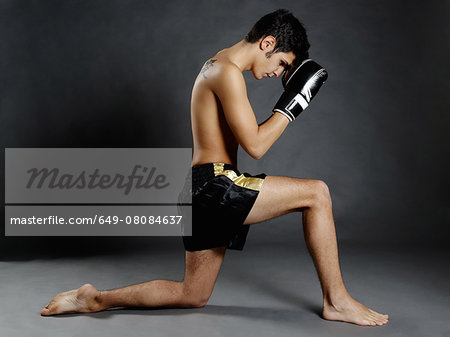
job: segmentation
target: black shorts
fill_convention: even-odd
[[[187,177],[185,186],[179,197],[179,203],[183,203],[188,192],[192,194],[192,236],[183,236],[185,251],[196,251],[224,246],[230,249],[242,250],[250,227],[243,224],[257,197],[266,176],[264,173],[253,176],[247,173],[242,174],[230,164],[216,163],[208,163],[192,167],[192,174]]]

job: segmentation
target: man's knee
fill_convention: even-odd
[[[188,297],[185,297],[183,303],[184,301],[184,306],[190,308],[200,308],[205,307],[209,299],[209,296],[206,297],[202,296],[192,296]]]
[[[330,207],[332,206],[332,202],[329,188],[327,184],[323,181],[319,180],[315,180],[313,190],[314,190],[313,195],[314,195],[313,200],[313,207]]]
[[[207,303],[210,297],[211,293],[200,290],[196,291],[192,291],[186,287],[183,290],[183,303],[185,307],[194,308],[199,308],[204,307]]]

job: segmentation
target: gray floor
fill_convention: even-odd
[[[437,249],[356,247],[346,243],[340,245],[341,264],[347,288],[356,299],[377,310],[390,314],[390,323],[384,327],[360,327],[345,323],[325,321],[320,317],[321,295],[319,284],[310,258],[303,244],[273,244],[268,246],[251,242],[244,252],[228,251],[213,294],[207,306],[200,309],[118,309],[99,313],[41,318],[38,312],[56,293],[78,287],[88,281],[102,290],[158,278],[178,280],[183,276],[184,256],[181,244],[170,248],[140,247],[120,250],[114,254],[108,251],[81,254],[59,253],[48,248],[44,255],[31,250],[25,255],[4,257],[0,261],[0,336],[184,336],[395,336],[450,337],[449,283],[448,250]]]

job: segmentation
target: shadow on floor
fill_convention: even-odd
[[[232,316],[253,319],[269,320],[289,322],[297,322],[304,311],[300,310],[294,310],[270,308],[239,306],[226,306],[209,304],[203,308],[117,308],[95,313],[66,314],[64,315],[51,316],[48,318],[64,318],[82,316],[87,316],[98,319],[107,319],[113,316],[118,315],[165,316],[173,316],[199,314],[205,315],[224,316]],[[305,305],[305,309],[321,317],[321,307]]]

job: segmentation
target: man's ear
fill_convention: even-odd
[[[268,36],[266,36],[260,40],[260,49],[264,51],[268,52],[272,51],[275,47],[276,43],[276,38],[270,35]]]

